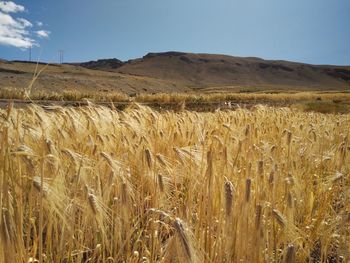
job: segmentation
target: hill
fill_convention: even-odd
[[[142,58],[128,61],[124,63],[120,63],[117,67],[111,67],[106,68],[106,64],[110,64],[112,60],[103,60],[94,62],[94,69],[113,71],[124,74],[149,77],[173,82],[193,89],[206,90],[235,90],[239,87],[249,87],[259,89],[288,89],[305,90],[309,89],[314,90],[341,90],[350,88],[350,67],[313,65],[286,61],[272,60],[264,60],[259,58],[249,57],[243,58],[224,55],[200,54],[185,53],[179,52],[165,52],[163,53],[150,53]],[[86,63],[82,63],[81,66],[85,67]]]
[[[101,59],[96,61],[92,61],[80,63],[75,63],[77,64],[72,63],[72,65],[75,65],[84,67],[90,69],[110,71],[112,71],[120,67],[125,63],[115,58],[111,59]]]
[[[168,52],[166,53],[151,53],[140,59],[131,61],[118,68],[116,72],[150,77],[160,79],[164,79],[179,82],[194,88],[204,88],[208,89],[224,87],[246,86],[279,89],[287,88],[300,89],[348,89],[350,86],[350,72],[349,68],[332,66],[319,66],[296,63],[285,61],[271,61],[258,58],[243,58],[220,55],[196,54],[190,54],[174,52]]]
[[[61,92],[65,90],[92,91],[119,91],[130,94],[144,92],[185,92],[198,91],[203,92],[220,91],[264,91],[319,90],[323,91],[340,90],[350,90],[350,67],[325,65],[316,65],[276,60],[265,60],[253,57],[246,58],[223,55],[199,54],[176,52],[165,52],[163,53],[150,53],[141,58],[123,62],[117,59],[103,59],[95,61],[59,65],[55,64],[47,66],[39,63],[39,69],[46,67],[34,85],[34,89],[41,91]],[[22,61],[0,61],[0,88],[22,88],[28,86],[35,71],[36,63]]]
[[[58,64],[52,64],[48,65],[40,63],[38,65],[32,62],[16,61],[0,61],[0,90],[7,89],[23,89],[29,86],[33,78],[34,72],[38,72],[43,69],[33,86],[33,91],[40,92],[50,92],[61,93],[65,91],[92,92],[114,92],[116,91],[131,94],[142,92],[170,92],[174,91],[183,92],[189,91],[190,89],[172,82],[145,76],[137,76],[115,72],[109,72],[110,65],[102,65],[98,62],[98,66],[102,70],[92,70],[85,67],[97,68],[93,63],[83,63],[84,67],[80,65]]]

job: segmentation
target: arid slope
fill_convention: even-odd
[[[350,71],[349,67],[326,66],[319,66],[283,61],[270,61],[257,58],[244,58],[221,55],[197,54],[193,54],[174,52],[168,52],[164,53],[151,53],[145,56],[141,59],[132,60],[115,70],[120,73],[151,77],[159,79],[175,81],[194,88],[201,88],[212,89],[213,87],[218,90],[238,87],[246,87],[280,89],[292,89],[332,90],[336,89],[341,90],[350,88]]]
[[[60,65],[54,64],[47,66],[35,83],[34,89],[41,91],[61,92],[65,90],[90,91],[101,91],[105,92],[118,91],[129,94],[146,92],[150,93],[159,92],[182,92],[199,91],[203,92],[218,91],[279,91],[302,90],[319,90],[324,91],[337,90],[341,91],[350,90],[350,67],[313,65],[284,61],[274,61],[251,57],[245,58],[222,55],[196,54],[176,52],[166,52],[164,53],[150,53],[141,58],[123,62],[117,59],[103,59],[95,61]],[[33,77],[36,67],[36,63],[0,61],[0,88],[22,88],[28,86]],[[45,64],[39,64],[39,70],[43,68]]]
[[[118,91],[129,94],[144,92],[170,92],[174,91],[183,92],[190,91],[183,85],[179,85],[170,81],[144,76],[137,76],[106,71],[89,69],[76,65],[70,65],[66,64],[62,65],[54,64],[51,65],[39,64],[36,70],[36,63],[20,62],[8,62],[0,61],[0,89],[23,89],[29,86],[33,78],[34,72],[44,69],[34,83],[33,88],[34,91],[43,91],[59,93],[65,91],[94,92],[107,92]]]

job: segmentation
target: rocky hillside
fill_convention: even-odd
[[[130,61],[117,69],[117,72],[177,81],[197,88],[207,87],[228,86],[276,87],[280,85],[280,89],[293,87],[297,89],[345,89],[350,88],[350,69],[345,67],[325,66],[317,66],[285,61],[270,61],[257,58],[243,58],[219,55],[197,54],[190,54],[171,52],[166,53],[153,53],[147,55],[141,59]]]
[[[350,90],[350,67],[323,65],[314,65],[284,61],[265,60],[253,57],[236,57],[223,55],[197,54],[177,52],[166,52],[164,53],[150,53],[141,58],[123,62],[117,59],[104,59],[81,63],[75,63],[60,65],[55,64],[47,66],[35,83],[34,88],[38,90],[60,92],[67,90],[92,91],[120,91],[130,94],[142,92],[187,92],[196,91],[207,92],[216,91],[220,92],[229,91],[263,91],[320,90],[324,91],[333,90]],[[0,88],[22,88],[28,85],[32,79],[36,67],[35,63],[20,61],[0,61]],[[46,66],[40,63],[39,69]]]
[[[71,65],[76,65],[84,67],[89,69],[102,70],[108,71],[112,71],[120,67],[124,64],[122,61],[115,58],[111,59],[101,59],[96,61],[92,61],[80,63],[73,64]]]

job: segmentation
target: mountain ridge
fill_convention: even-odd
[[[34,72],[42,71],[32,87],[35,91],[61,93],[67,91],[92,92],[122,92],[128,94],[142,93],[199,92],[235,92],[318,91],[350,91],[350,66],[315,65],[281,60],[266,60],[254,57],[235,57],[227,55],[221,55],[170,51],[158,53],[149,53],[140,58],[123,61],[115,58],[84,62],[80,63],[50,64],[25,61],[0,61],[0,89],[22,89],[30,84],[33,79]]]
[[[326,89],[333,89],[338,88],[343,89],[350,88],[350,66],[317,65],[281,60],[267,60],[255,57],[238,57],[226,55],[220,55],[200,53],[189,53],[174,51],[169,52],[149,53],[141,58],[134,59],[122,62],[116,67],[108,67],[112,60],[106,59],[93,62],[83,63],[78,65],[92,69],[113,71],[118,73],[139,76],[148,77],[170,81],[175,81],[182,84],[196,88],[207,88],[213,86],[265,86],[274,85],[289,86],[297,88],[304,87]],[[94,64],[93,68],[88,65]]]

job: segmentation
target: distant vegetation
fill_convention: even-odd
[[[119,92],[82,92],[74,90],[59,93],[39,92],[37,91],[26,94],[25,90],[21,89],[8,88],[0,89],[0,99],[9,99],[43,101],[65,101],[78,102],[87,99],[97,103],[99,102],[110,103],[108,102],[125,103],[135,102],[144,103],[149,105],[174,104],[174,110],[177,103],[186,103],[199,108],[208,104],[214,103],[219,104],[230,103],[232,107],[236,104],[240,105],[249,104],[263,104],[279,106],[289,106],[297,108],[301,110],[309,111],[313,111],[325,113],[346,113],[350,112],[350,92],[288,92],[290,93],[282,92],[241,92],[231,93],[227,92],[221,93],[157,93],[154,94],[144,93],[129,95]]]
[[[0,163],[0,262],[199,262],[350,262],[350,177],[349,115],[329,115],[301,112],[294,109],[256,106],[250,110],[222,111],[201,113],[188,111],[170,112],[158,112],[133,103],[129,108],[121,112],[100,106],[43,108],[33,105],[28,108],[0,110],[0,136],[1,140]],[[296,99],[300,96],[237,94],[238,98]],[[321,102],[333,94],[310,95],[314,101],[320,96]],[[203,97],[209,100],[221,97]]]

